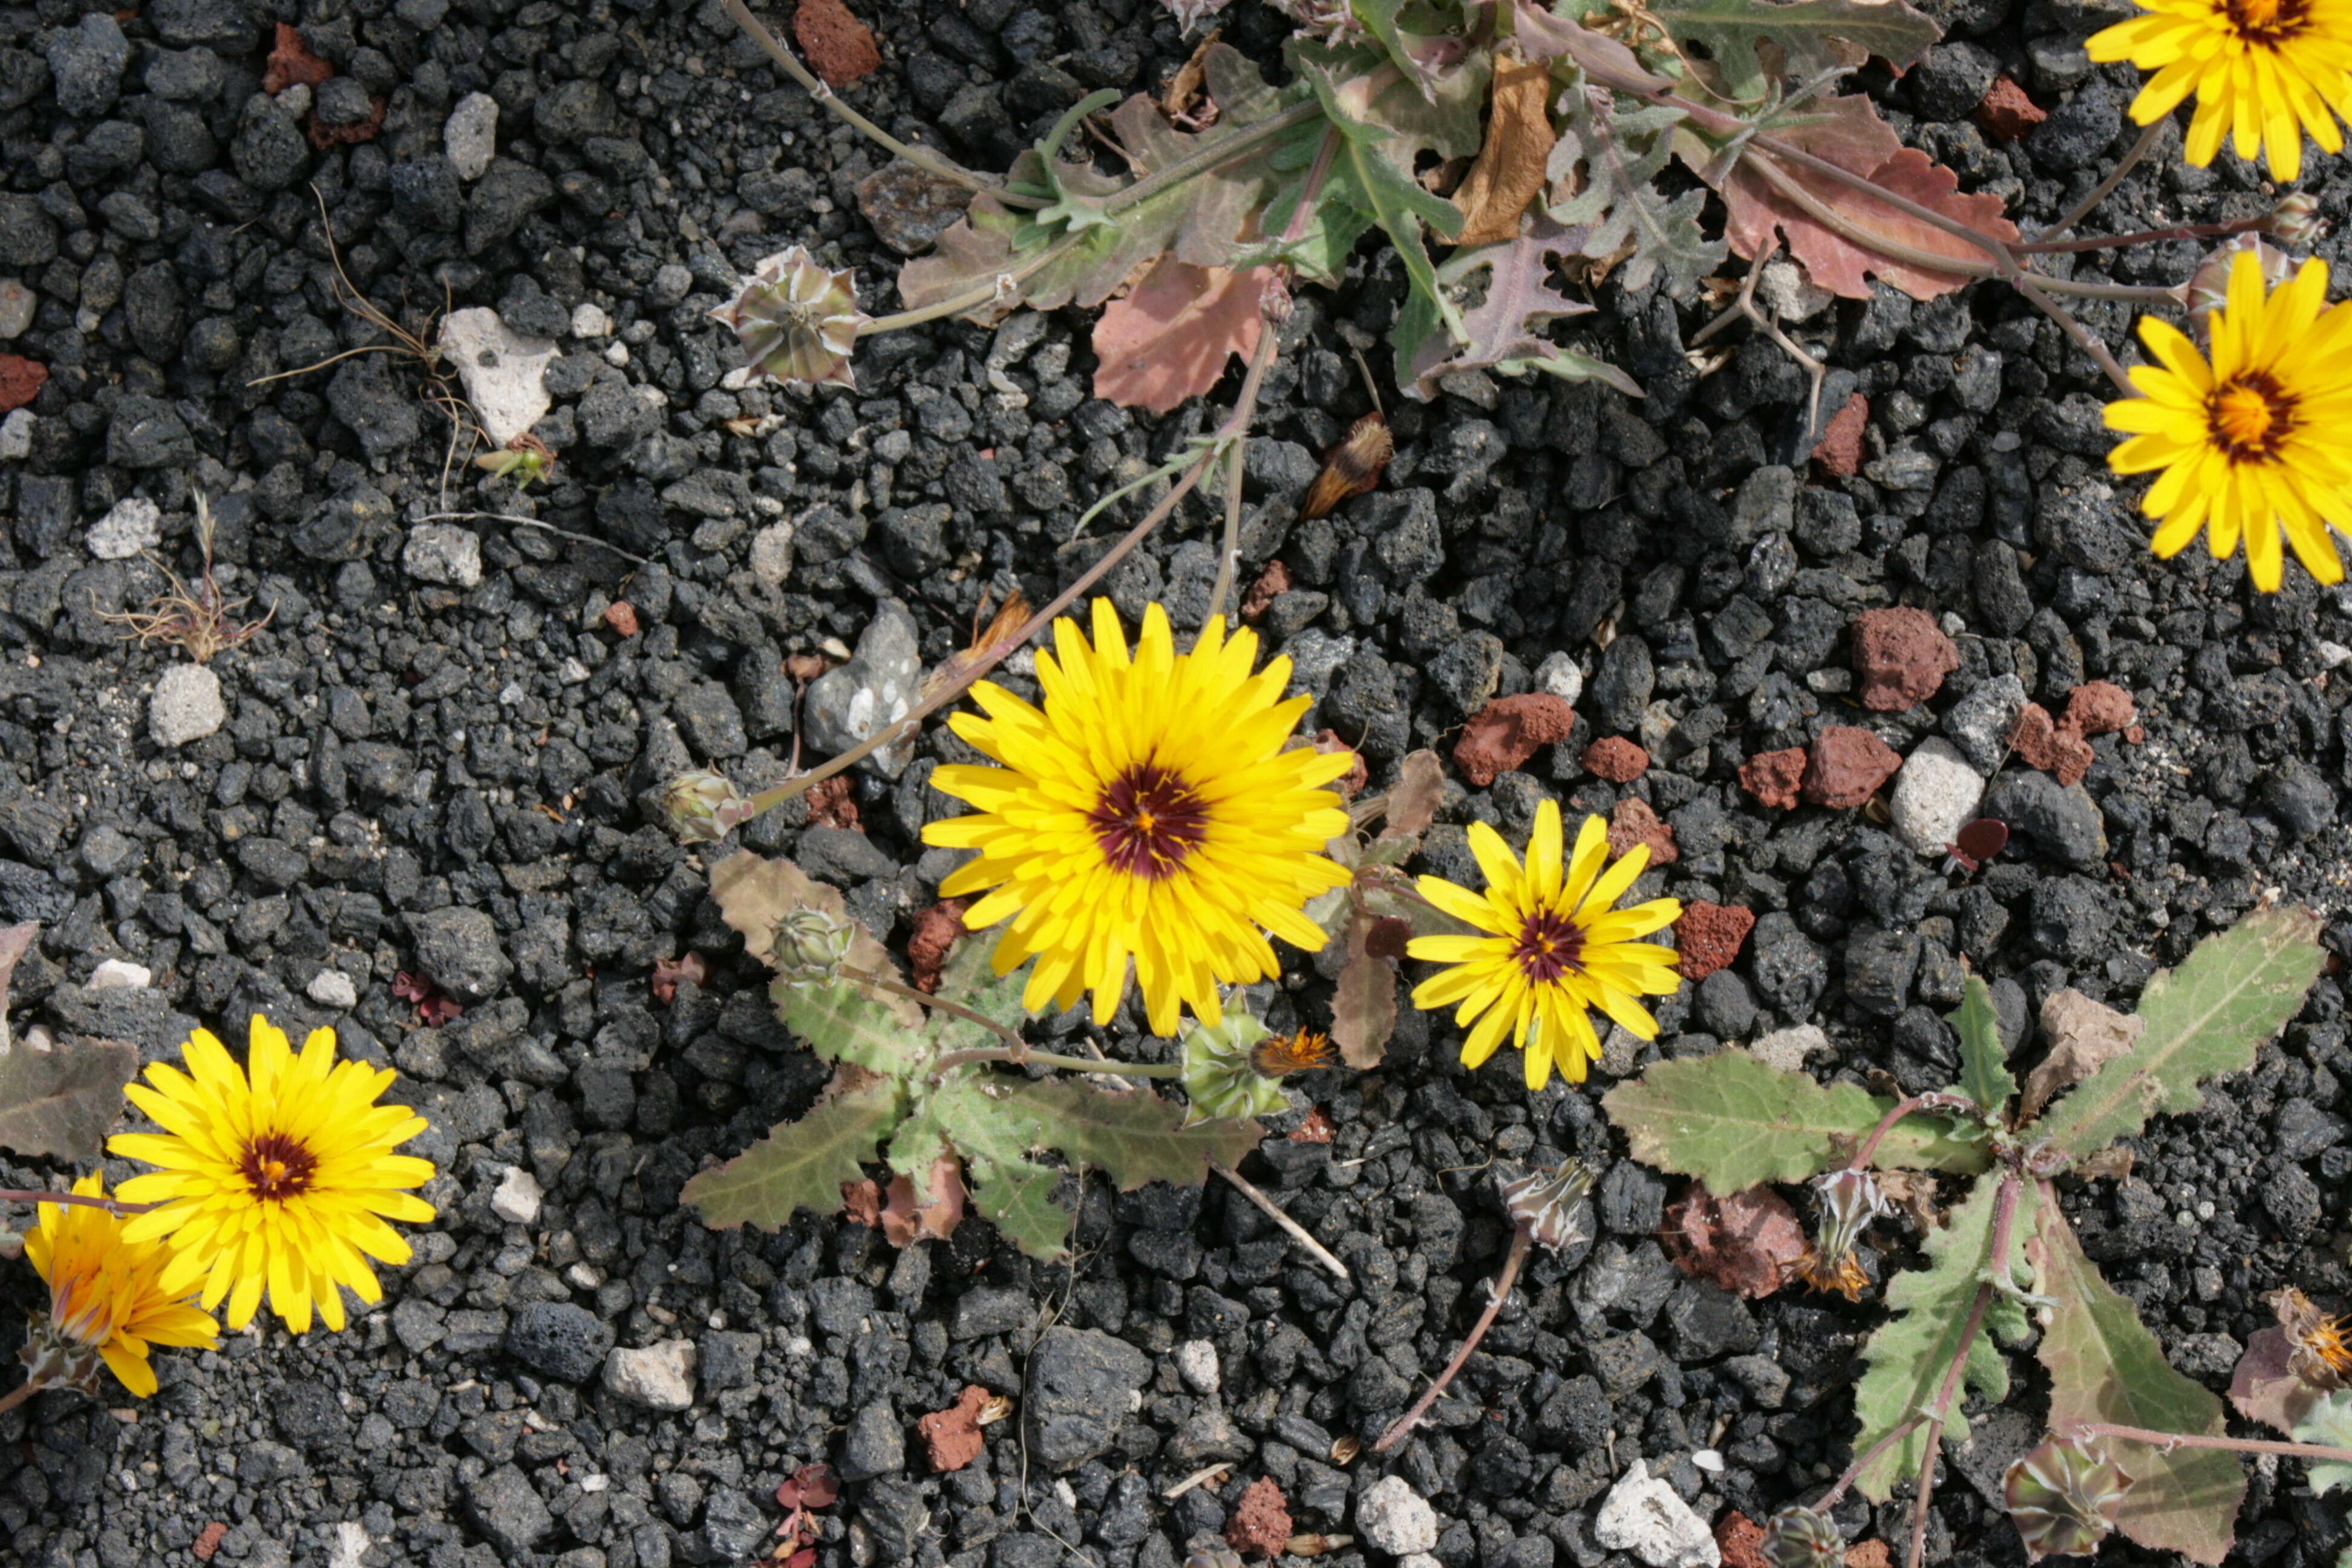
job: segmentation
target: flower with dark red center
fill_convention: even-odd
[[[2094,62],[2126,60],[2153,74],[2129,106],[2138,125],[2156,123],[2193,93],[2198,102],[2184,140],[2183,154],[2189,164],[2210,165],[2227,133],[2241,159],[2266,158],[2272,177],[2283,183],[2298,180],[2305,132],[2330,154],[2344,149],[2338,118],[2352,119],[2352,5],[2345,0],[2137,0],[2144,14],[2104,29],[2085,40]]]
[[[1004,922],[993,955],[1000,973],[1034,961],[1023,1000],[1027,1007],[1070,1006],[1091,992],[1095,1021],[1108,1024],[1133,968],[1154,1033],[1174,1035],[1184,1008],[1212,1028],[1223,1017],[1218,986],[1258,981],[1280,973],[1268,934],[1311,952],[1327,939],[1303,910],[1312,898],[1347,882],[1349,875],[1319,852],[1349,825],[1339,797],[1322,786],[1347,772],[1355,757],[1290,745],[1307,699],[1284,697],[1291,665],[1280,658],[1255,670],[1256,634],[1213,620],[1189,651],[1178,653],[1164,610],[1150,605],[1132,654],[1109,601],[1094,602],[1091,641],[1073,620],[1056,623],[1055,649],[1035,658],[1042,706],[983,680],[971,689],[982,715],[955,714],[950,725],[996,765],[940,765],[931,785],[974,806],[972,814],[928,824],[925,843],[978,851],[940,886],[942,897],[977,896],[962,919],[971,931]]]

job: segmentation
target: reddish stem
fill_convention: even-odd
[[[1927,1419],[1923,1415],[1915,1415],[1885,1435],[1854,1459],[1829,1491],[1811,1506],[1816,1510],[1824,1513],[1831,1511],[1864,1471],[1879,1458]]]
[[[2184,1447],[2223,1450],[2352,1464],[2352,1448],[2290,1442],[2216,1436],[2177,1434],[2112,1423],[2088,1423],[2074,1428],[2071,1436],[2084,1439],[2104,1436],[2147,1444],[2166,1449]]]
[[[89,1206],[103,1208],[118,1217],[144,1213],[157,1207],[158,1204],[128,1203],[113,1198],[67,1193],[58,1193],[22,1189],[0,1189],[0,1201],[30,1204],[54,1204],[70,1206]]]
[[[1952,1360],[1927,1420],[1927,1438],[1916,1483],[1913,1524],[1906,1559],[1907,1568],[1921,1568],[1942,1430],[1962,1382],[1974,1342],[1981,1329],[1994,1292],[1993,1285],[1984,1284],[1977,1291]],[[2015,1175],[2005,1175],[1998,1189],[1989,1251],[1994,1269],[2005,1277],[2021,1184]]]
[[[1490,1300],[1451,1361],[1413,1406],[1373,1445],[1373,1453],[1384,1453],[1402,1440],[1412,1429],[1465,1364],[1495,1320],[1530,1249],[1533,1231],[1523,1224],[1517,1228],[1509,1252],[1496,1280]]]

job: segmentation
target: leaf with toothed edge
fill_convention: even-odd
[[[1197,1185],[1206,1181],[1211,1163],[1233,1165],[1256,1147],[1264,1133],[1257,1121],[1248,1117],[1218,1118],[1185,1125],[1177,1108],[1150,1090],[1112,1091],[1062,1078],[1017,1085],[1011,1096],[1035,1127],[1039,1145],[1058,1150],[1072,1161],[1106,1170],[1124,1192],[1154,1181]]]
[[[1959,1089],[1990,1119],[1999,1119],[2017,1091],[2018,1084],[2009,1069],[1989,986],[1979,977],[1971,974],[1966,980],[1962,1007],[1954,1020],[1959,1037],[1963,1069]]]
[[[1551,321],[1592,312],[1594,306],[1560,295],[1549,281],[1555,256],[1577,254],[1578,237],[1539,213],[1522,219],[1522,237],[1507,244],[1457,250],[1436,273],[1441,296],[1450,299],[1483,271],[1485,278],[1483,300],[1462,310],[1463,342],[1452,344],[1437,331],[1439,321],[1431,302],[1416,293],[1401,309],[1393,333],[1400,387],[1424,402],[1436,395],[1444,377],[1465,371],[1490,368],[1508,375],[1538,369],[1568,380],[1599,380],[1632,396],[1643,395],[1637,383],[1612,365],[1551,342],[1536,329]]]
[[[1764,100],[1780,76],[1811,77],[1828,69],[1858,67],[1869,54],[1885,58],[1899,72],[1922,58],[1942,35],[1935,22],[1902,0],[1652,0],[1645,12],[1686,52],[1695,45],[1717,75],[1727,99],[1748,105]],[[1759,46],[1768,46],[1777,58],[1769,69]]]
[[[1574,254],[1598,262],[1623,255],[1620,280],[1636,291],[1662,272],[1668,295],[1685,296],[1728,254],[1725,241],[1706,239],[1698,226],[1706,193],[1695,189],[1668,198],[1654,184],[1672,153],[1674,132],[1683,117],[1678,110],[1619,101],[1609,90],[1580,82],[1561,96],[1566,120],[1548,161],[1549,217],[1575,237]]]
[[[784,1226],[799,1207],[829,1214],[841,1207],[841,1185],[862,1178],[864,1166],[904,1113],[903,1087],[894,1079],[866,1079],[856,1087],[828,1091],[803,1118],[774,1126],[767,1135],[728,1163],[696,1174],[683,1188],[680,1201],[698,1209],[704,1225],[721,1230],[746,1224],[771,1232]]]

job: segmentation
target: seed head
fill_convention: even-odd
[[[1790,1507],[1775,1513],[1765,1525],[1763,1552],[1774,1568],[1841,1568],[1845,1547],[1842,1533],[1828,1514],[1807,1507]]]
[[[693,770],[675,776],[663,790],[659,806],[665,821],[682,844],[717,842],[751,815],[751,803],[725,776],[708,770]]]
[[[2078,1439],[2052,1437],[2016,1461],[2008,1470],[2004,1486],[2005,1503],[2032,1560],[2050,1555],[2089,1555],[2113,1529],[2130,1480],[2095,1445]]]
[[[1508,1215],[1518,1225],[1528,1227],[1534,1241],[1557,1253],[1591,1235],[1584,1199],[1592,1184],[1591,1172],[1572,1158],[1553,1170],[1538,1171],[1513,1179],[1498,1178],[1498,1188]]]
[[[785,384],[833,384],[855,389],[850,359],[860,326],[871,320],[857,308],[853,270],[828,271],[803,247],[795,246],[764,258],[731,300],[709,312],[711,317],[735,331],[752,367]]]
[[[2317,216],[2318,200],[2310,193],[2298,190],[2290,193],[2278,203],[2271,216],[2269,232],[2283,245],[2299,248],[2310,247],[2324,234],[2326,226]]]
[[[780,984],[801,987],[835,983],[840,979],[840,965],[847,960],[856,932],[853,925],[820,909],[805,906],[787,912],[773,926],[771,950]]]

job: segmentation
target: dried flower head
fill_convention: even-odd
[[[1207,1119],[1278,1114],[1291,1107],[1276,1078],[1259,1071],[1255,1060],[1271,1041],[1261,1021],[1245,1012],[1234,1008],[1216,1026],[1195,1025],[1183,1036],[1181,1080],[1188,1097],[1187,1125]]]
[[[1772,1515],[1764,1529],[1763,1552],[1773,1568],[1842,1568],[1845,1544],[1838,1526],[1827,1514],[1814,1509],[1793,1505]]]
[[[167,1242],[125,1240],[122,1220],[99,1206],[45,1204],[37,1205],[36,1227],[24,1237],[24,1254],[50,1290],[49,1312],[31,1319],[20,1354],[35,1386],[70,1387],[96,1395],[98,1367],[102,1363],[135,1396],[152,1396],[159,1384],[148,1358],[152,1343],[215,1349],[217,1330],[212,1317],[187,1301],[187,1289],[171,1294],[162,1285],[173,1250]],[[94,1173],[77,1181],[71,1191],[82,1196],[104,1197],[103,1178]]]
[[[663,789],[658,806],[667,824],[682,844],[717,842],[752,815],[751,802],[725,776],[708,770],[694,770],[677,774]]]
[[[2352,1344],[2347,1342],[2344,1318],[2326,1315],[2300,1290],[2289,1285],[2266,1297],[2290,1347],[2290,1369],[2299,1380],[2321,1391],[2333,1391],[2352,1381]]]
[[[2270,231],[2284,245],[2300,248],[2313,246],[2325,233],[2327,226],[2318,218],[2318,202],[2315,195],[2297,189],[2289,193],[2277,204],[2271,214]]]
[[[1507,1210],[1515,1224],[1528,1227],[1534,1241],[1557,1253],[1589,1237],[1584,1200],[1593,1182],[1590,1169],[1571,1158],[1552,1170],[1540,1170],[1515,1178],[1497,1178],[1497,1186]]]
[[[2264,282],[2273,289],[2287,280],[2294,266],[2284,251],[2268,242],[2262,234],[2250,232],[2238,235],[2208,253],[2200,261],[2184,289],[2184,313],[2199,338],[2210,344],[2213,314],[2226,305],[2234,259],[2242,253],[2257,257]]]
[[[772,963],[778,973],[780,984],[801,986],[832,984],[840,980],[840,966],[847,960],[856,933],[855,925],[819,908],[805,906],[788,911],[775,922],[772,933]]]
[[[1868,1281],[1853,1254],[1863,1230],[1874,1220],[1893,1214],[1893,1205],[1875,1177],[1868,1171],[1843,1165],[1813,1179],[1818,1228],[1811,1249],[1795,1268],[1796,1276],[1817,1291],[1840,1293],[1851,1300],[1858,1300]]]
[[[2032,1559],[2052,1555],[2089,1555],[2113,1529],[2130,1480],[2095,1445],[2078,1439],[2051,1437],[2016,1461],[2007,1472],[2004,1486],[2005,1504]]]
[[[1256,1044],[1251,1051],[1251,1063],[1257,1073],[1267,1079],[1279,1079],[1295,1073],[1331,1067],[1336,1059],[1329,1036],[1302,1027],[1286,1035],[1269,1036]]]
[[[731,300],[709,312],[710,318],[734,330],[752,367],[782,383],[834,384],[855,389],[850,360],[859,329],[871,320],[857,308],[853,270],[830,271],[820,265],[805,247],[795,246],[764,258]]]

